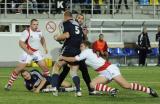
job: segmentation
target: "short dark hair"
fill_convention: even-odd
[[[67,11],[64,12],[64,16],[72,17],[72,13],[71,12],[67,10]]]
[[[27,70],[25,69],[21,71],[21,76],[24,78],[22,74],[25,72],[31,73]]]
[[[91,48],[91,43],[88,41],[82,41],[81,45],[82,44],[83,44],[88,47]]]
[[[100,36],[105,36],[102,34],[102,33],[98,35]]]
[[[31,22],[38,21],[37,19],[32,19],[30,22],[31,25],[33,23]]]

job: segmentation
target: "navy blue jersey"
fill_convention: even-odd
[[[31,79],[29,80],[25,80],[25,82],[24,82],[26,87],[28,90],[32,90],[34,86],[35,88],[38,87],[42,79],[43,81],[44,78],[40,72],[36,70],[31,70],[30,73],[31,75]]]
[[[83,32],[81,27],[78,23],[77,21],[71,19],[69,20],[64,22],[63,25],[64,30],[63,33],[68,32],[70,36],[70,37],[65,40],[63,48],[64,46],[65,48],[65,46],[79,49],[80,47],[80,45],[83,39]]]

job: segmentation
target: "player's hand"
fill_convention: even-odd
[[[83,31],[82,29],[84,35],[87,36],[88,32],[88,31],[87,27],[83,27]]]
[[[63,56],[61,54],[59,57],[59,61],[63,60]]]
[[[32,50],[28,50],[27,52],[28,53],[26,54],[33,55],[34,52]]]
[[[39,93],[40,91],[41,90],[37,89],[33,92],[35,93]]]

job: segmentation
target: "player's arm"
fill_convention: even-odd
[[[68,57],[62,56],[58,59],[63,60],[64,60],[68,62],[73,62],[78,61],[78,59],[77,61],[75,57]]]
[[[26,44],[24,41],[20,40],[19,41],[19,46],[27,53],[31,55],[33,55],[33,51],[27,49]]]
[[[43,80],[42,79],[39,85],[34,92],[37,93],[39,93],[40,89],[45,85],[46,81],[46,79],[44,77]]]
[[[28,36],[29,36],[27,31],[25,30],[24,30],[21,35],[19,42],[19,46],[28,54],[33,55],[33,51],[27,49],[26,44],[26,40],[27,42]]]
[[[42,47],[44,48],[46,55],[48,52],[45,40],[44,36],[42,36],[40,41],[42,45]]]
[[[69,32],[66,32],[60,35],[54,35],[54,39],[57,41],[62,41],[70,37],[70,36]]]
[[[66,62],[71,62],[80,61],[86,59],[88,55],[88,52],[86,51],[81,52],[79,55],[78,55],[74,57],[69,57],[61,56],[60,59],[63,60],[68,61]]]

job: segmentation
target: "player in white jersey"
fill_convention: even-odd
[[[28,29],[24,30],[21,37],[19,41],[19,45],[22,49],[24,51],[20,58],[19,63],[12,73],[7,85],[5,87],[6,90],[10,90],[12,85],[13,85],[13,83],[17,78],[21,71],[26,67],[27,63],[30,63],[33,59],[33,61],[37,62],[37,63],[41,68],[43,71],[43,75],[46,77],[50,76],[49,75],[49,71],[43,59],[42,53],[41,55],[39,48],[40,50],[40,45],[42,45],[42,47],[43,47],[46,54],[48,53],[47,46],[46,48],[45,38],[43,36],[41,31],[39,30],[38,29],[38,20],[34,19],[32,19],[30,23],[30,27]]]
[[[89,49],[90,43],[88,42],[82,42],[80,49],[81,49],[81,53],[78,55],[74,57],[69,57],[61,56],[60,59],[63,60],[70,62],[78,61],[86,59],[85,60],[86,64],[92,67],[93,67],[94,70],[99,73],[99,76],[92,80],[90,84],[91,84],[91,87],[98,91],[104,91],[109,92],[113,90],[113,88],[109,87],[106,85],[104,85],[108,83],[112,80],[113,80],[122,87],[126,89],[128,89],[140,91],[147,93],[154,97],[158,97],[158,94],[153,90],[149,87],[145,87],[139,84],[135,83],[130,83],[126,81],[126,80],[121,74],[118,67],[117,66],[112,64],[109,62],[108,62],[102,58],[97,56],[93,51],[92,49]]]

